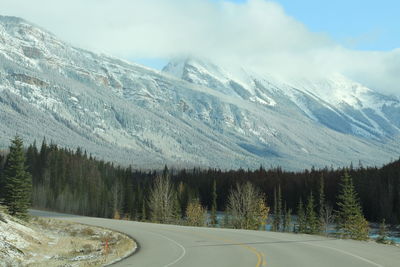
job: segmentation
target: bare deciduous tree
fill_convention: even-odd
[[[324,231],[326,235],[328,234],[329,226],[330,225],[334,223],[335,219],[334,212],[333,213],[333,208],[331,205],[327,204],[326,203],[324,210],[323,219],[323,223]]]
[[[206,209],[201,205],[200,200],[196,198],[191,201],[188,205],[186,209],[186,223],[191,226],[204,226],[206,225],[207,217]]]
[[[171,182],[169,176],[158,176],[155,180],[150,192],[149,200],[148,205],[150,209],[150,218],[152,222],[163,223],[170,223],[174,222],[176,216],[174,214],[174,205],[176,196]]]
[[[233,228],[244,229],[252,229],[257,230],[265,226],[269,211],[269,207],[266,206],[266,199],[265,194],[261,192],[250,183],[246,181],[246,183],[242,185],[236,184],[235,188],[231,190],[228,199],[227,210],[229,218],[229,223]]]

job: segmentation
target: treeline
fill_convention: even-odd
[[[35,143],[28,147],[26,154],[27,169],[31,173],[33,182],[32,203],[34,207],[89,216],[94,216],[112,218],[117,213],[131,219],[145,219],[144,202],[155,173],[146,173],[134,171],[130,168],[122,168],[111,163],[97,160],[80,149],[74,150],[60,148],[53,144],[47,144],[45,139],[38,150]]]
[[[352,177],[356,192],[361,203],[363,212],[368,220],[374,222],[380,222],[384,219],[391,224],[400,224],[400,159],[380,168],[374,167],[365,167],[360,164],[356,167],[351,166],[337,169],[329,168],[305,170],[300,172],[292,172],[284,171],[280,168],[276,168],[267,170],[262,167],[256,170],[223,171],[214,169],[204,170],[196,169],[180,171],[173,176],[174,183],[183,183],[194,190],[199,192],[201,198],[206,206],[210,207],[212,201],[212,197],[210,188],[214,180],[217,180],[218,203],[218,209],[223,210],[225,206],[229,189],[233,187],[236,183],[250,182],[266,194],[268,204],[272,207],[274,204],[274,193],[280,186],[281,190],[281,197],[285,206],[296,213],[298,205],[299,199],[306,201],[312,191],[315,197],[319,191],[321,176],[324,181],[325,200],[334,210],[338,210],[337,203],[337,197],[340,191],[341,176],[342,178],[346,171]]]
[[[166,168],[162,171],[142,171],[125,168],[93,158],[91,155],[79,148],[75,150],[60,148],[54,144],[49,144],[44,140],[39,148],[35,143],[26,149],[26,167],[32,178],[32,203],[34,207],[91,216],[108,217],[118,217],[137,220],[149,220],[151,215],[150,208],[150,194],[157,176],[169,177],[176,198],[173,209],[176,216],[182,219],[187,215],[188,207],[193,211],[199,207],[192,204],[197,200],[201,207],[214,212],[227,210],[230,194],[237,184],[242,185],[249,181],[264,196],[269,207],[276,206],[274,198],[279,187],[282,209],[297,215],[300,198],[306,204],[311,193],[318,197],[323,177],[324,201],[334,210],[338,210],[338,196],[340,192],[340,182],[346,171],[351,177],[365,217],[370,221],[381,222],[384,218],[387,223],[400,224],[400,159],[381,168],[360,166],[337,169],[328,168],[307,170],[300,172],[290,172],[277,168],[267,170],[262,167],[256,170],[246,170],[224,171],[216,169],[204,170],[200,169],[170,170]],[[0,157],[0,175],[4,177],[5,155]]]

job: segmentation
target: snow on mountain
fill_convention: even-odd
[[[52,34],[17,17],[0,17],[0,146],[6,146],[10,138],[18,132],[28,143],[45,137],[61,145],[71,147],[83,147],[98,157],[141,168],[161,168],[164,163],[178,167],[191,166],[233,168],[279,165],[289,169],[297,169],[311,166],[342,165],[361,160],[365,164],[381,164],[399,155],[400,104],[397,98],[382,95],[342,77],[335,77],[318,82],[302,81],[283,82],[243,70],[234,74],[204,60],[186,59],[173,61],[161,72],[111,57],[97,54],[68,45]],[[333,87],[335,98],[331,100],[329,92]]]
[[[163,71],[189,82],[206,86],[242,99],[272,107],[276,105],[282,106],[287,105],[288,101],[311,119],[334,130],[347,134],[379,140],[386,138],[396,138],[400,133],[400,100],[394,96],[386,96],[366,87],[339,74],[333,75],[324,79],[282,81],[270,76],[264,76],[250,71],[238,70],[236,74],[240,72],[239,78],[210,63],[194,59],[189,58],[181,60],[174,60],[165,67]]]

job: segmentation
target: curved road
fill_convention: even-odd
[[[86,217],[32,210],[31,214],[36,216],[49,217],[109,228],[125,233],[135,238],[139,245],[139,249],[134,255],[112,266],[165,267],[206,267],[210,266],[227,267],[262,267],[266,266],[277,267],[322,267],[326,266],[341,267],[384,267],[400,267],[400,247],[377,244],[373,242],[364,242],[330,239],[318,236],[288,234],[271,232],[190,227],[166,225]]]

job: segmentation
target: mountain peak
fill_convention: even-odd
[[[200,75],[199,74],[212,76],[215,79],[222,81],[228,80],[227,76],[227,72],[226,72],[220,67],[210,61],[202,59],[191,57],[187,57],[185,58],[179,58],[171,60],[163,69],[163,71],[172,75],[178,78],[193,82],[195,79],[196,75]]]
[[[141,168],[156,168],[165,164],[181,167],[195,166],[229,168],[257,168],[260,164],[280,166],[290,169],[297,169],[311,166],[344,165],[351,161],[362,160],[366,163],[375,164],[385,162],[400,151],[398,140],[400,124],[400,106],[383,98],[379,101],[362,96],[370,96],[371,92],[355,95],[362,105],[356,106],[334,103],[314,93],[325,84],[312,81],[295,86],[283,81],[277,81],[270,77],[241,69],[234,70],[203,59],[183,58],[171,61],[163,70],[179,79],[113,58],[72,47],[43,30],[19,18],[1,17],[0,22],[0,122],[3,133],[0,137],[0,145],[8,144],[8,140],[17,132],[29,142],[46,137],[63,146],[72,147],[81,146],[100,158],[111,159],[123,164],[132,164]],[[349,88],[338,82],[331,87]]]
[[[1,23],[18,24],[25,23],[30,24],[27,21],[19,17],[12,16],[8,16],[0,15],[0,21]]]

